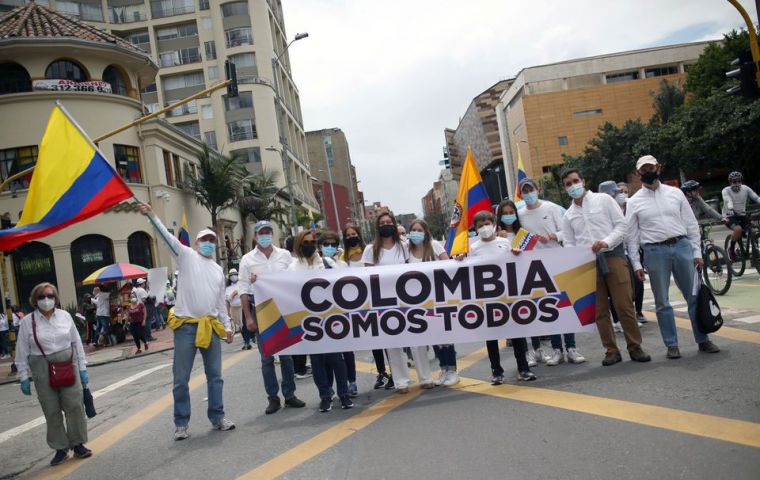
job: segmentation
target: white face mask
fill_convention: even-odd
[[[478,229],[478,234],[482,239],[486,239],[490,238],[494,235],[495,231],[495,229],[494,225],[484,225]]]
[[[53,310],[55,307],[55,301],[56,300],[52,299],[44,298],[46,299],[38,300],[38,306],[39,310],[43,312],[47,312]]]

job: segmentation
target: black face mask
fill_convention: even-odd
[[[398,231],[396,227],[392,225],[383,225],[379,227],[379,233],[381,237],[386,238],[392,237],[394,233],[394,232]]]
[[[304,245],[302,246],[301,247],[301,254],[306,258],[311,258],[314,254],[316,250],[316,246],[312,245]]]
[[[648,172],[641,174],[641,181],[646,184],[652,184],[659,179],[659,173],[655,171],[650,171],[652,172]]]
[[[357,247],[360,243],[360,238],[358,237],[350,237],[346,239],[346,245],[350,248]]]

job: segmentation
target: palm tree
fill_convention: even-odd
[[[265,219],[276,222],[282,229],[286,224],[289,210],[276,198],[282,189],[277,187],[277,181],[278,171],[265,171],[259,174],[249,176],[243,186],[243,193],[237,202],[242,222],[243,240],[244,246],[248,247],[246,223],[250,219],[256,221]]]

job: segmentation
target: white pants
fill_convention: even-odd
[[[408,387],[410,382],[406,356],[402,348],[388,348],[387,352],[394,384],[396,389]],[[419,379],[420,384],[432,383],[432,375],[425,345],[416,347],[410,347]]]

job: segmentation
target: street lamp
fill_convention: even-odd
[[[281,153],[282,164],[286,174],[286,188],[288,193],[291,222],[291,235],[295,237],[297,225],[296,211],[293,196],[293,190],[290,170],[290,166],[287,160],[286,148],[287,142],[283,141],[283,149],[278,149],[277,147],[273,146],[266,147],[265,150]]]
[[[330,185],[333,206],[335,217],[336,225],[336,229],[338,233],[342,242],[342,232],[340,226],[340,219],[338,213],[337,202],[335,194],[333,179],[330,164],[330,159],[328,155],[327,148],[327,137],[323,135],[322,139],[323,147],[325,155],[328,177]],[[320,169],[319,171],[325,172]]]

